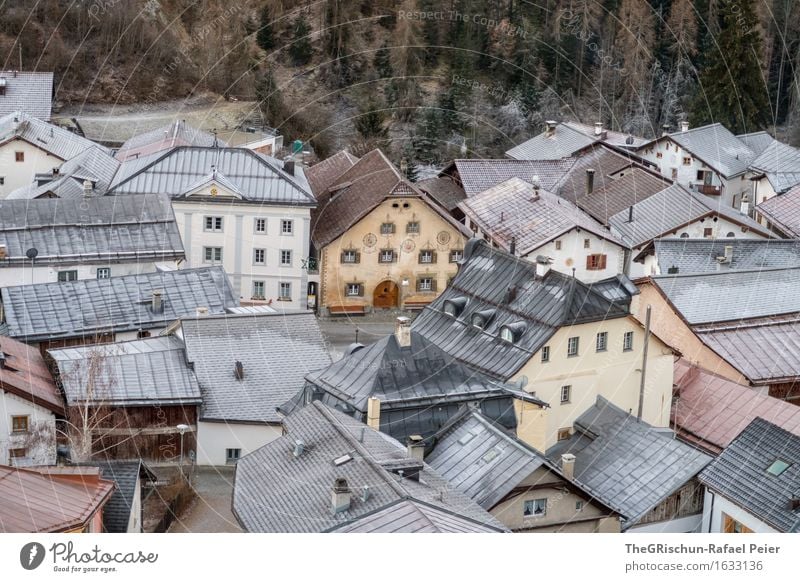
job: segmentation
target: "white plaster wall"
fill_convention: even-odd
[[[701,530],[704,533],[708,532],[713,533],[722,533],[724,524],[722,514],[724,513],[749,528],[756,533],[778,533],[778,531],[751,514],[747,512],[718,494],[714,494],[706,488],[704,496],[704,509]]]
[[[575,229],[551,241],[529,253],[525,258],[535,263],[537,255],[545,255],[554,259],[551,268],[559,272],[571,275],[574,267],[576,277],[585,282],[593,282],[611,277],[623,272],[624,262],[624,249],[615,243],[584,230],[580,231]],[[607,254],[606,268],[601,270],[586,270],[586,257],[593,254]],[[585,248],[585,239],[589,239],[589,248]],[[561,249],[556,249],[556,242],[561,242]]]
[[[140,262],[110,263],[104,262],[71,265],[67,264],[51,265],[44,263],[35,263],[32,268],[30,264],[20,266],[0,267],[0,287],[24,285],[53,282],[58,281],[58,272],[75,270],[79,280],[96,279],[98,267],[111,268],[111,277],[153,272],[161,268],[174,270],[178,268],[177,261],[160,262],[144,261]]]
[[[700,531],[702,518],[702,514],[697,514],[666,521],[645,524],[640,526],[635,525],[625,531],[628,533],[696,533]]]
[[[4,199],[9,193],[18,188],[32,184],[36,174],[51,173],[53,169],[61,166],[64,160],[56,156],[51,155],[23,140],[15,139],[0,147],[0,177],[4,177],[4,184],[0,185],[0,198]],[[16,152],[24,152],[24,162],[16,162]]]
[[[51,434],[55,437],[55,415],[50,411],[10,393],[0,390],[0,464],[11,464],[8,451],[12,448],[28,448],[27,456],[25,460],[26,464],[54,464],[56,459],[55,439],[49,444],[45,443],[34,448],[30,447],[25,434],[19,435],[11,434],[12,416],[29,415],[29,426],[33,427],[42,423],[50,426]]]
[[[278,425],[260,425],[237,423],[213,422],[199,421],[198,428],[197,465],[226,465],[226,448],[240,448],[243,456],[282,436],[282,427]]]

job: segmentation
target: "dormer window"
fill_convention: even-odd
[[[522,322],[514,322],[501,327],[500,332],[500,338],[505,341],[511,343],[516,343],[523,334],[527,326]]]
[[[495,313],[495,309],[486,309],[484,310],[478,311],[473,314],[471,320],[471,324],[475,327],[481,329],[485,329],[491,321]]]
[[[502,329],[501,327],[500,338],[507,342],[512,343],[514,342],[514,336],[512,331],[507,327],[503,327]]]
[[[464,297],[455,297],[457,298],[449,299],[444,301],[444,313],[452,317],[458,317],[462,312],[467,303],[467,299]]]

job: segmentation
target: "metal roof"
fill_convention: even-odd
[[[201,420],[264,423],[281,421],[276,408],[300,392],[304,385],[304,375],[327,366],[332,363],[315,316],[311,312],[230,315],[183,319],[181,324],[187,359],[193,366],[203,393],[203,406],[200,416]],[[235,374],[236,361],[242,363],[243,378],[239,381]]]
[[[658,239],[654,241],[655,256],[662,273],[666,273],[670,268],[677,267],[679,274],[715,273],[736,270],[759,270],[763,269],[800,267],[800,241],[781,239],[694,239],[673,238],[675,239]],[[724,256],[726,247],[732,247],[732,258],[730,262],[722,263],[717,259]]]
[[[37,147],[62,160],[68,160],[76,156],[85,150],[92,147],[105,148],[71,131],[29,115],[17,111],[0,118],[0,144],[15,139],[21,139]]]
[[[176,337],[164,336],[124,342],[49,350],[48,352],[58,366],[59,380],[65,394],[68,406],[75,406],[87,402],[95,405],[128,406],[183,405],[198,405],[201,401],[200,387],[193,371],[187,364],[182,343]],[[92,386],[92,392],[88,391],[88,386]]]
[[[574,480],[593,494],[596,498],[621,514],[625,519],[623,530],[633,525],[668,496],[682,487],[694,477],[711,461],[711,457],[674,438],[671,430],[654,428],[626,413],[599,396],[595,404],[574,422],[575,433],[568,439],[559,442],[547,451],[547,457],[556,463],[565,452],[575,454]]]
[[[491,247],[480,239],[473,239],[466,245],[464,261],[458,273],[446,290],[419,315],[412,326],[416,332],[454,358],[492,377],[506,380],[514,376],[560,327],[574,324],[628,316],[628,305],[610,301],[603,294],[577,279],[551,270],[543,277],[536,277],[536,264]],[[525,328],[512,343],[499,339],[500,329],[510,324],[523,324]],[[457,318],[444,313],[444,304],[457,298],[467,298],[466,305]],[[488,324],[481,330],[472,325],[472,317],[477,311],[493,310]]]
[[[569,157],[587,146],[597,143],[605,143],[624,148],[636,148],[647,142],[645,139],[629,134],[603,129],[600,135],[596,135],[594,126],[569,121],[567,122],[558,122],[552,132],[545,131],[505,152],[506,156],[519,160],[549,160]]]
[[[765,218],[778,230],[791,237],[800,238],[800,184],[779,195],[777,195],[763,202],[756,207],[757,211]]]
[[[738,138],[719,122],[682,132],[678,131],[656,139],[641,147],[646,148],[652,144],[665,139],[670,139],[678,144],[684,149],[726,178],[738,176],[746,172],[750,163],[756,156],[746,143]]]
[[[137,134],[125,141],[116,154],[116,158],[123,161],[134,156],[148,155],[178,146],[225,147],[229,145],[214,135],[188,124],[183,120],[175,120],[169,124],[149,131]]]
[[[105,506],[103,512],[103,528],[106,533],[127,533],[128,526],[132,509],[136,503],[135,497],[137,492],[136,485],[140,479],[148,476],[155,477],[146,467],[140,459],[135,461],[101,461],[97,463],[103,478],[113,481],[116,485],[114,493]],[[144,497],[144,492],[138,491],[139,495]],[[141,527],[142,522],[141,515],[138,521]]]
[[[800,295],[796,291],[800,285],[800,268],[749,270],[687,275],[663,275],[652,278],[662,292],[690,325],[739,320],[800,312]]]
[[[0,116],[19,111],[36,118],[49,121],[51,117],[53,90],[53,72],[5,71],[0,71],[0,79],[4,80],[5,90],[4,94],[0,96]]]
[[[310,206],[315,204],[313,196],[305,190],[298,177],[291,176],[264,156],[243,148],[227,148],[183,146],[123,162],[108,193],[115,195],[141,193],[164,193],[174,199],[187,197],[195,189],[212,179],[229,186],[242,201],[266,204]]]
[[[455,159],[449,166],[442,170],[441,174],[449,173],[454,169],[467,197],[478,194],[496,185],[515,177],[531,183],[538,179],[541,187],[546,190],[552,190],[576,161],[573,157],[565,159],[529,160],[497,159]]]
[[[0,267],[32,264],[26,253],[32,248],[38,251],[36,259],[41,265],[73,264],[87,262],[126,260],[142,261],[151,260],[175,260],[184,257],[183,245],[170,201],[165,195],[133,195],[124,197],[46,198],[31,200],[0,200],[0,243],[6,247],[6,258],[0,261]]]
[[[778,141],[774,140],[756,159],[751,162],[749,169],[752,172],[762,173],[766,176],[775,192],[783,192],[800,183],[800,149],[789,146]]]
[[[517,252],[522,256],[528,255],[543,245],[575,229],[584,230],[621,247],[626,245],[601,224],[570,202],[542,188],[536,189],[530,184],[518,178],[512,178],[479,194],[472,196],[458,206],[474,222],[496,243],[506,250],[510,249],[512,237],[516,242]]]
[[[33,347],[8,337],[0,337],[0,353],[4,357],[3,364],[0,368],[0,392],[7,392],[32,403],[43,407],[59,415],[64,415],[64,403],[60,392],[54,381],[51,373],[39,350]]]
[[[678,397],[673,402],[671,418],[680,437],[714,455],[719,454],[754,418],[761,417],[800,437],[800,407],[782,400],[763,394],[759,390],[744,386],[691,364],[683,358],[675,363],[674,380]]]
[[[194,315],[198,307],[207,307],[210,314],[223,313],[228,307],[239,305],[227,276],[221,267],[202,268],[155,272],[117,277],[6,287],[1,290],[3,307],[9,336],[30,342],[90,336],[100,333],[144,330],[165,327],[180,318]],[[152,304],[153,291],[162,291],[162,310],[154,312]]]
[[[700,475],[700,481],[710,489],[781,532],[800,532],[800,508],[792,509],[793,500],[800,498],[800,437],[785,430],[761,418],[755,418]],[[777,459],[789,465],[779,476],[767,471]]]
[[[404,500],[416,500],[502,531],[506,528],[466,496],[455,490],[428,466],[409,458],[405,447],[392,438],[318,402],[313,402],[284,419],[284,436],[241,458],[237,463],[233,497],[233,512],[246,531],[254,532],[321,532],[333,530],[375,513]],[[336,514],[332,512],[331,491],[336,479],[345,479],[352,494],[349,509]],[[398,469],[410,463],[422,467],[418,480],[397,474]],[[300,453],[295,455],[299,440],[302,445]],[[336,465],[333,460],[342,458]]]

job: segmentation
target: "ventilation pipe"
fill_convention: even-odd
[[[594,169],[586,169],[586,194],[588,195],[593,192],[594,181],[595,171]]]

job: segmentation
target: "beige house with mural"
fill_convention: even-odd
[[[340,165],[334,169],[335,160],[308,169],[308,178],[318,202],[318,207],[312,214],[312,242],[319,263],[320,283],[320,309],[325,314],[364,313],[376,309],[418,309],[434,301],[457,271],[468,235],[465,227],[456,221],[411,183],[405,179],[380,150],[374,150],[360,159],[337,154]]]

